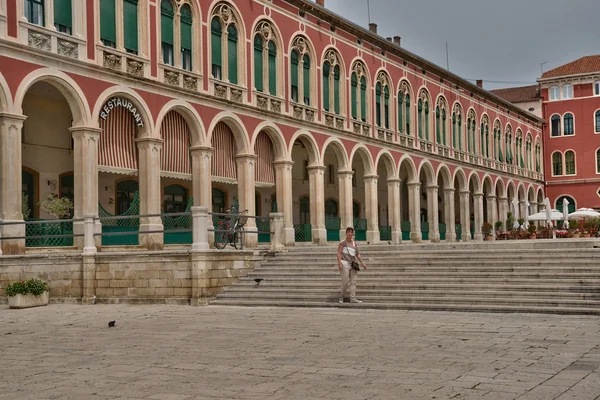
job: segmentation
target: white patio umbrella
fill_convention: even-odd
[[[529,209],[530,205],[529,201],[526,200],[525,207],[524,225],[526,227],[530,226],[529,225]]]
[[[549,213],[545,210],[541,212],[535,213],[528,217],[529,221],[554,221],[561,220],[563,216],[561,212],[556,209],[551,209]]]
[[[592,209],[588,208],[581,208],[576,211],[568,215],[568,219],[571,220],[583,220],[589,218],[600,217],[600,213]]]
[[[563,218],[564,224],[567,228],[569,226],[568,223],[568,210],[569,200],[568,202],[567,198],[563,198]]]

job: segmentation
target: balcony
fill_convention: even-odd
[[[450,155],[450,147],[444,145],[438,144],[437,147],[437,151],[438,155],[445,157],[449,157]]]
[[[380,140],[388,142],[394,142],[394,132],[388,129],[378,127],[377,130],[377,138]]]
[[[292,101],[291,100],[292,112],[293,117],[302,120],[309,122],[315,122],[317,110],[312,107],[299,103]]]
[[[26,38],[28,46],[36,49],[53,53],[62,56],[74,59],[81,59],[85,54],[85,41],[66,34],[24,21],[20,22],[21,38]]]
[[[190,71],[173,67],[169,65],[159,65],[159,74],[161,81],[167,84],[195,92],[199,91],[199,84],[202,80],[203,77]]]
[[[352,132],[355,134],[369,137],[370,135],[371,137],[371,125],[365,122],[359,120],[353,119],[352,122]]]
[[[423,139],[418,139],[419,147],[420,150],[426,152],[430,153],[434,153],[434,143],[430,141]]]
[[[261,92],[254,91],[254,96],[256,100],[256,105],[259,109],[264,110],[273,111],[271,112],[281,113],[282,105],[283,101],[280,98]]]
[[[333,128],[341,130],[344,130],[345,128],[346,119],[342,116],[337,114],[330,113],[325,111],[323,112],[324,118],[324,122],[327,127]]]
[[[399,141],[401,146],[407,147],[412,149],[413,147],[414,149],[414,137],[411,136],[406,134],[400,133],[399,136]]]
[[[101,45],[96,46],[102,55],[102,63],[103,67],[139,78],[148,77],[149,73],[149,61],[136,55]]]
[[[212,95],[219,98],[230,101],[238,103],[243,103],[244,96],[246,92],[246,89],[240,86],[219,80],[211,78]]]
[[[466,157],[466,153],[464,151],[455,149],[454,152],[454,158],[459,161],[465,161]]]

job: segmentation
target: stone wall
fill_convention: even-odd
[[[34,278],[42,279],[50,285],[50,302],[101,303],[170,303],[200,305],[206,304],[226,287],[231,285],[254,268],[262,258],[256,251],[221,251],[193,252],[182,250],[153,252],[140,251],[107,253],[100,253],[91,257],[84,257],[80,254],[42,254],[18,256],[5,256],[0,258],[0,303],[6,303],[5,288],[9,283]]]

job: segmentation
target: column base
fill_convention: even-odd
[[[145,247],[149,250],[154,251],[158,250],[162,250],[164,246],[164,233],[143,233],[149,231],[159,231],[164,229],[162,223],[158,224],[151,224],[141,224],[139,228],[139,244]]]
[[[429,234],[429,238],[430,242],[437,243],[438,243],[441,241],[440,237],[440,233],[435,231],[430,231]]]
[[[294,246],[295,244],[295,231],[293,227],[291,228],[284,228],[284,235],[285,241],[284,243],[286,247]]]
[[[466,233],[464,231],[461,235],[461,242],[470,242],[472,240],[470,232]]]
[[[96,248],[100,249],[102,245],[102,236],[100,235],[102,232],[102,223],[98,220],[94,222],[94,234],[95,232],[94,240]],[[77,221],[73,223],[73,233],[77,235],[78,234],[84,234],[84,221]],[[78,236],[73,238],[73,244],[80,250],[84,249],[85,244],[84,242],[85,240],[83,236]]]
[[[392,230],[392,244],[401,244],[402,242],[402,232],[399,230]]]
[[[457,241],[457,237],[455,232],[450,232],[452,233],[446,232],[445,241],[448,242],[455,242]]]
[[[367,242],[370,244],[376,244],[380,242],[380,234],[379,230],[373,230],[369,231],[369,229],[366,233]]]
[[[483,241],[484,237],[482,233],[474,233],[474,241]]]
[[[26,245],[25,239],[7,239],[1,241],[2,251],[3,255],[11,255],[24,254]],[[16,224],[14,225],[5,225],[1,228],[2,230],[2,237],[22,237],[26,235],[26,228],[25,224]],[[4,223],[11,222],[23,222],[23,220],[18,221],[16,220],[5,220]]]
[[[327,231],[326,229],[318,228],[313,228],[312,231],[313,243],[319,245],[319,246],[323,246],[327,245]]]
[[[421,243],[422,241],[422,234],[419,230],[419,232],[411,232],[410,234],[410,238],[413,243]]]

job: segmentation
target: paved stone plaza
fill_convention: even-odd
[[[23,310],[0,309],[0,399],[137,399],[166,400],[201,399],[394,399],[600,399],[600,317],[515,314],[483,314],[364,310],[356,308],[318,309],[207,307],[132,305],[51,305],[47,307]],[[106,327],[110,320],[116,320],[116,328]]]

